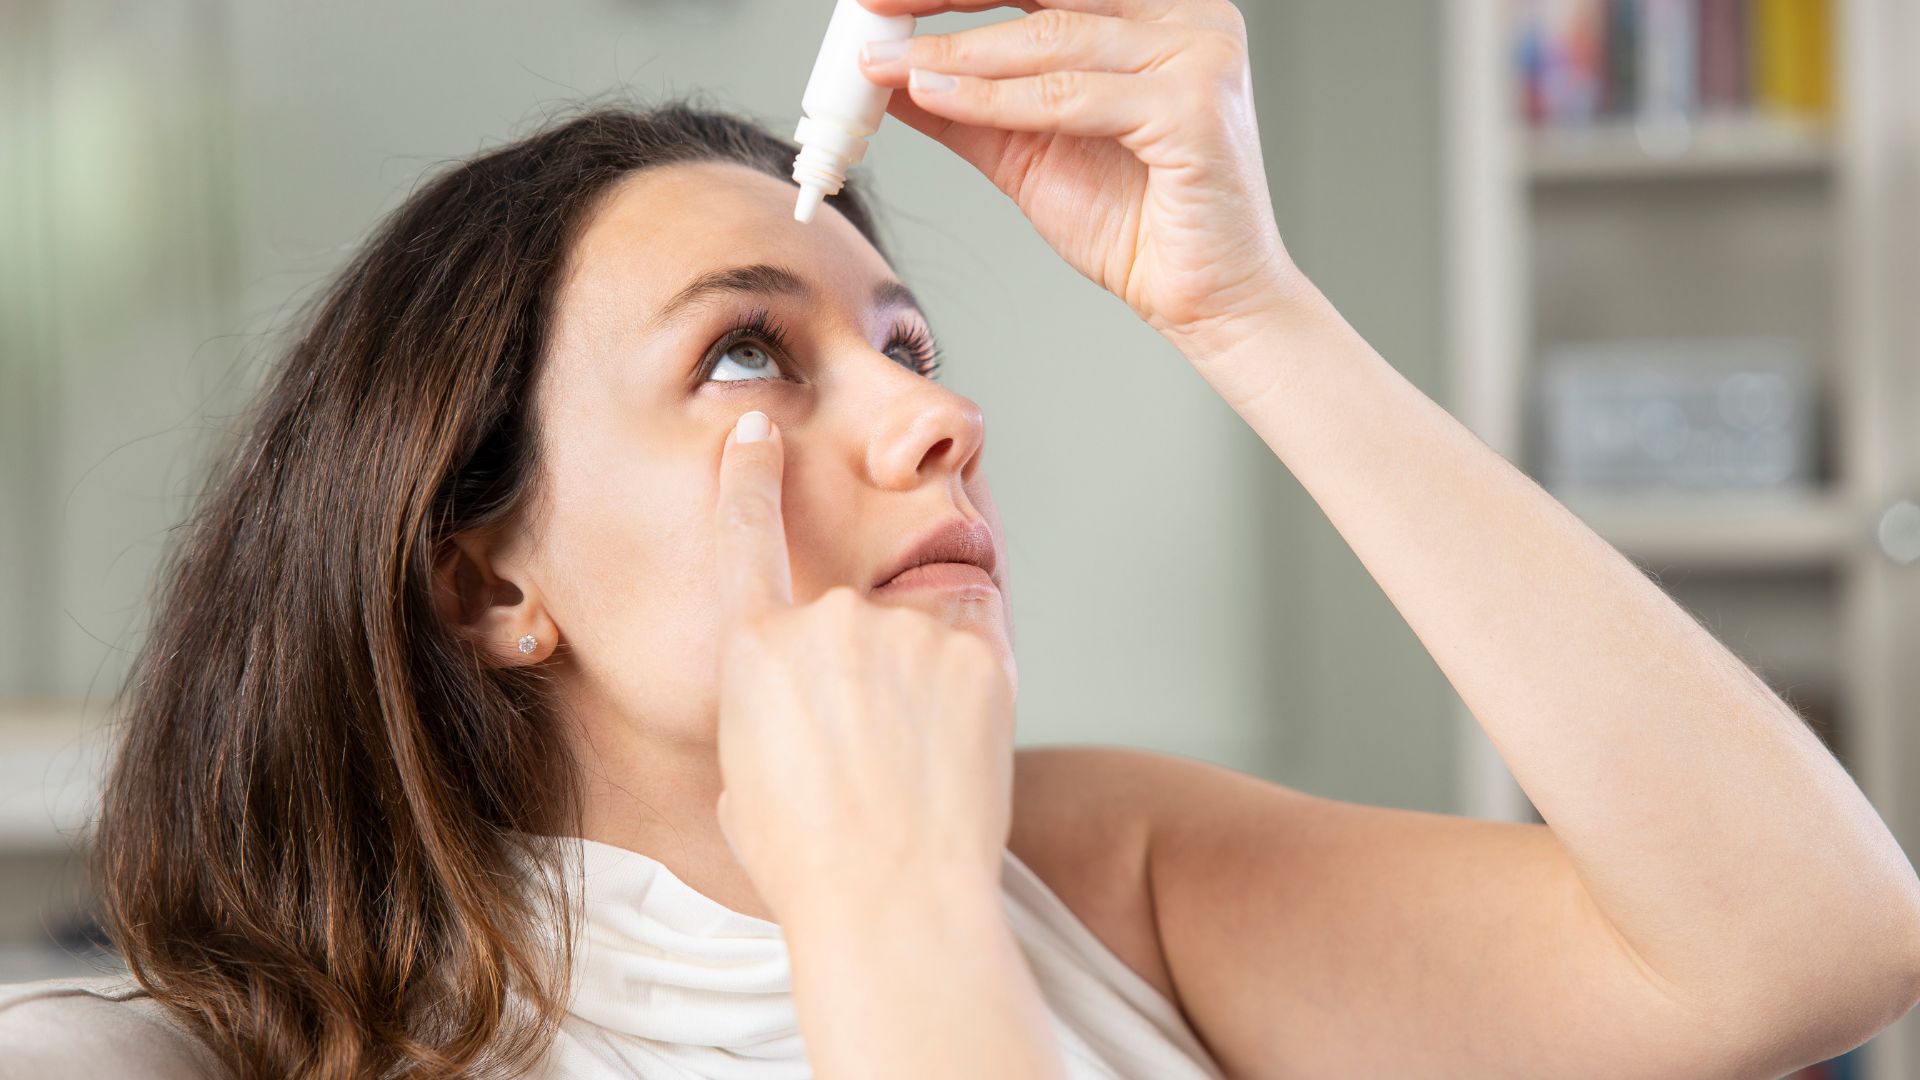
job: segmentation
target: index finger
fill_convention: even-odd
[[[781,506],[784,447],[779,432],[766,415],[756,410],[743,414],[729,434],[721,456],[716,514],[716,562],[722,619],[728,623],[741,621],[759,610],[792,603],[791,574]]]

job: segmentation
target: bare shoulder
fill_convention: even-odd
[[[1177,1005],[1229,1075],[1442,1076],[1725,1075],[1733,1045],[1704,1034],[1713,1019],[1673,998],[1632,951],[1586,891],[1567,852],[1547,827],[1347,802],[1315,795],[1197,759],[1110,746],[1032,749],[1016,755],[1014,853],[1048,865],[1064,901]]]
[[[1169,786],[1178,787],[1195,762],[1149,751],[1100,745],[1056,745],[1019,748],[1016,752],[1010,847],[1114,954],[1171,1001],[1180,1001],[1161,945],[1149,876],[1148,839],[1155,826],[1153,809]]]

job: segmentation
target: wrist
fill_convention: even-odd
[[[1325,320],[1339,318],[1322,293],[1298,270],[1276,280],[1230,314],[1176,332],[1163,330],[1162,334],[1227,403],[1238,409],[1255,398],[1284,373],[1289,357],[1299,354]]]
[[[840,948],[850,938],[868,939],[900,929],[923,935],[929,926],[952,926],[956,932],[1004,921],[997,880],[987,878],[979,870],[950,862],[925,868],[901,869],[883,879],[850,878],[844,875],[820,875],[822,886],[788,897],[780,913],[780,922],[789,941],[823,941]]]
[[[1284,321],[1307,309],[1319,294],[1312,282],[1289,259],[1277,258],[1265,270],[1232,289],[1216,292],[1211,299],[1217,310],[1215,314],[1176,325],[1162,325],[1158,320],[1149,320],[1166,340],[1194,361],[1232,349],[1276,323]]]
[[[817,1075],[861,1078],[912,1075],[937,1079],[991,1076],[1050,1078],[1064,1076],[1064,1063],[1044,999],[1006,913],[998,889],[985,887],[975,882],[906,875],[884,889],[842,894],[837,903],[798,908],[786,927],[798,1019]]]

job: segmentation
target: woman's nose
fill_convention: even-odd
[[[922,384],[889,402],[868,446],[867,465],[873,483],[888,490],[907,490],[945,474],[957,475],[963,482],[972,476],[984,441],[984,421],[979,407],[969,399],[920,376],[912,376]]]

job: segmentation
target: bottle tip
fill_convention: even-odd
[[[824,188],[811,184],[805,184],[799,189],[794,215],[795,220],[804,223],[811,222],[816,211],[825,198]]]

